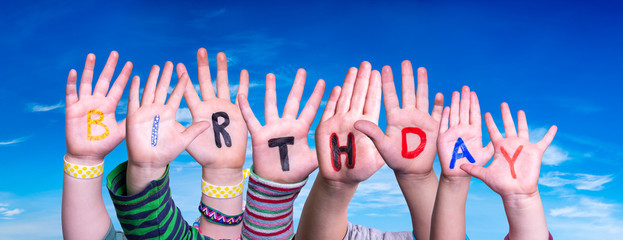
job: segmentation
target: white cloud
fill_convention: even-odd
[[[559,147],[554,145],[550,145],[543,155],[542,163],[548,165],[555,165],[555,166],[560,164],[563,162],[571,159],[569,156],[569,152],[566,151]]]
[[[6,217],[11,217],[15,215],[17,215],[25,211],[23,209],[15,208],[17,209],[8,210],[0,212],[0,214]]]
[[[549,172],[539,178],[539,184],[550,187],[558,187],[566,185],[573,185],[576,189],[581,190],[598,191],[603,189],[605,184],[612,181],[615,178],[611,175],[596,175],[580,173],[573,174],[554,171],[553,172]]]
[[[586,197],[582,197],[578,205],[573,206],[569,206],[560,208],[550,209],[550,215],[555,217],[580,218],[597,217],[601,218],[610,216],[613,209],[616,205],[602,202],[597,200]]]
[[[189,108],[179,108],[177,111],[176,116],[176,120],[181,123],[192,123],[192,116],[190,112]]]
[[[21,137],[19,138],[7,141],[0,141],[0,146],[3,145],[10,145],[20,143],[26,140],[28,138],[26,137]]]
[[[65,105],[62,101],[58,103],[53,105],[48,105],[34,104],[30,104],[29,107],[30,111],[33,112],[46,112],[54,110],[59,108],[63,108]]]

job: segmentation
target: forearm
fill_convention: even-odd
[[[125,236],[129,239],[141,239],[154,238],[169,239],[173,238],[178,239],[204,239],[195,228],[188,225],[184,220],[179,209],[175,205],[171,197],[171,192],[169,186],[168,172],[166,167],[160,177],[146,184],[145,188],[134,194],[129,194],[129,185],[127,184],[130,180],[125,177],[131,175],[126,172],[132,168],[125,162],[114,168],[107,178],[107,186],[116,210],[117,216],[124,231]],[[154,176],[158,173],[151,173],[147,170],[137,169],[135,172]],[[148,176],[142,175],[140,179],[144,179]],[[137,182],[133,183],[138,186]]]
[[[447,179],[442,175],[440,179],[432,218],[431,235],[431,239],[450,239],[454,240],[459,239],[464,239],[466,235],[465,231],[465,209],[466,201],[469,189],[470,178]]]
[[[416,239],[430,239],[431,223],[431,219],[435,202],[435,198],[437,193],[438,181],[434,171],[432,169],[427,175],[419,175],[399,173],[395,173],[398,183],[404,195],[411,214],[411,218],[413,227],[413,232]]]
[[[242,233],[244,239],[272,239],[276,240],[291,239],[294,237],[293,215],[293,204],[300,191],[306,182],[306,179],[295,183],[279,183],[257,176],[252,167],[247,194],[247,204],[245,209]]]
[[[509,224],[509,238],[513,240],[532,239],[536,240],[541,239],[549,239],[549,233],[546,222],[542,202],[538,191],[532,195],[514,196],[503,197],[503,201]]]
[[[66,239],[102,239],[107,232],[110,226],[110,218],[105,207],[102,196],[102,182],[103,176],[87,179],[79,179],[63,173],[62,208],[62,223],[63,237]],[[97,159],[77,158],[73,157],[68,154],[65,159],[70,163],[90,166],[94,166],[104,161],[104,159]]]
[[[228,169],[217,169],[203,168],[202,173],[202,179],[206,182],[218,186],[232,186],[237,185],[244,180],[243,179],[242,169],[238,168]],[[200,217],[200,229],[203,234],[212,238],[219,239],[237,239],[241,234],[242,224],[231,226],[225,226],[210,222],[204,217]],[[242,203],[243,199],[241,194],[233,198],[215,198],[202,194],[201,201],[208,206],[221,212],[227,215],[238,215],[242,213]]]
[[[346,184],[329,182],[319,174],[316,179],[302,211],[301,219],[298,227],[297,240],[304,239],[343,239],[346,233],[348,227],[347,212],[348,206],[357,188],[357,184]]]

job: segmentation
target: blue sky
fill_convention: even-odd
[[[440,91],[449,99],[451,93],[466,84],[478,93],[483,111],[490,111],[500,126],[499,104],[506,100],[513,111],[525,109],[533,138],[542,136],[551,124],[559,125],[558,135],[546,153],[541,171],[540,189],[550,230],[557,239],[613,239],[623,235],[622,150],[619,107],[623,64],[622,3],[569,1],[564,3],[477,1],[393,2],[353,1],[338,3],[295,4],[291,2],[255,3],[158,2],[101,4],[96,2],[61,3],[43,1],[28,3],[2,3],[0,48],[3,77],[0,92],[0,157],[3,163],[0,178],[0,239],[60,239],[60,208],[62,181],[62,158],[65,153],[64,128],[64,98],[66,77],[71,68],[81,72],[87,53],[97,54],[96,75],[101,70],[110,51],[118,50],[121,62],[133,61],[134,73],[145,80],[152,64],[163,65],[165,61],[184,62],[196,80],[195,54],[198,48],[205,46],[213,64],[217,52],[222,51],[228,55],[230,82],[236,85],[240,69],[248,69],[251,77],[250,101],[258,119],[262,119],[264,76],[271,71],[277,76],[279,105],[281,110],[297,69],[306,68],[308,75],[304,99],[310,95],[316,80],[320,78],[327,80],[325,101],[332,86],[340,85],[348,68],[367,59],[377,69],[389,64],[397,73],[403,59],[428,68],[431,96]],[[408,210],[391,171],[385,167],[360,186],[349,208],[349,220],[355,223],[390,231],[411,230]],[[474,239],[502,239],[508,230],[500,197],[474,178],[467,204],[467,233]],[[196,204],[199,196],[200,169],[188,154],[182,154],[172,165],[171,183],[175,200],[189,222],[197,217]],[[126,159],[126,149],[124,142],[107,157],[106,173]],[[295,213],[299,215],[315,173],[297,201]],[[187,108],[183,105],[177,117],[181,122],[190,122]],[[118,119],[124,118],[127,89],[118,111]],[[382,111],[380,125],[385,126],[385,115]],[[111,203],[107,200],[109,211],[115,216]],[[251,165],[249,148],[246,165]]]

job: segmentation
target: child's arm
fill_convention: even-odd
[[[463,239],[465,235],[465,206],[471,177],[458,167],[464,163],[482,166],[493,156],[493,145],[489,144],[483,149],[482,140],[480,106],[475,92],[470,92],[468,87],[464,86],[461,94],[453,92],[450,109],[446,107],[443,111],[437,144],[442,172],[439,183],[433,214],[431,232],[431,239]]]
[[[268,74],[266,78],[265,113],[265,123],[263,127],[253,113],[245,95],[239,95],[241,109],[251,135],[253,150],[253,170],[250,179],[244,218],[243,235],[246,239],[290,239],[294,237],[293,214],[293,203],[300,190],[304,185],[309,174],[315,170],[318,166],[315,152],[309,148],[308,139],[308,134],[323,96],[325,84],[323,80],[318,81],[314,90],[298,118],[299,107],[305,84],[306,74],[305,70],[299,69],[297,73],[291,90],[280,119],[277,108],[276,83],[274,74]]]
[[[217,54],[216,95],[212,83],[207,52],[204,48],[200,48],[197,53],[198,79],[201,95],[201,99],[190,81],[186,87],[184,95],[194,122],[205,121],[212,121],[213,128],[201,134],[187,147],[187,151],[202,167],[202,180],[209,184],[217,186],[235,186],[243,181],[242,169],[245,159],[248,135],[247,128],[238,105],[238,98],[235,105],[231,100],[229,87],[226,55],[222,52]],[[242,194],[233,197],[223,198],[210,197],[206,194],[202,194],[201,201],[211,208],[230,216],[237,216],[242,214]],[[200,228],[202,233],[215,239],[228,238],[234,239],[240,237],[241,229],[241,224],[224,226],[211,222],[204,217],[200,217]],[[241,71],[238,93],[247,95],[249,78],[246,70]],[[180,78],[187,71],[184,65],[180,63],[177,67],[177,73]],[[206,193],[202,187],[202,192]]]
[[[117,123],[115,117],[115,113],[117,106],[132,70],[132,62],[127,62],[110,90],[109,86],[112,79],[118,58],[118,53],[113,50],[98,80],[93,93],[92,92],[92,82],[95,60],[95,55],[88,54],[81,80],[79,94],[76,88],[77,74],[75,70],[70,71],[67,82],[65,131],[66,135],[67,153],[65,157],[67,173],[63,175],[62,220],[63,238],[68,239],[102,239],[112,226],[102,198],[102,177],[97,175],[103,174],[103,167],[96,169],[99,164],[103,164],[105,156],[113,150],[125,137],[125,122]],[[75,165],[87,166],[88,170],[84,171]],[[90,170],[91,165],[97,170],[95,174]],[[67,169],[70,165],[73,169]]]
[[[392,72],[390,66],[385,66],[382,72],[383,96],[387,119],[387,126],[385,134],[376,124],[366,121],[360,121],[354,126],[371,138],[385,161],[394,171],[411,213],[414,236],[418,239],[429,239],[430,235],[431,219],[437,188],[437,178],[432,167],[437,151],[436,145],[440,119],[443,108],[443,96],[440,92],[436,95],[432,115],[428,113],[429,104],[428,97],[428,83],[426,70],[422,68],[418,69],[417,97],[415,91],[413,71],[410,61],[405,60],[402,64],[402,80],[403,104],[400,108],[394,84]]]
[[[508,104],[504,103],[501,106],[505,137],[501,135],[491,115],[487,113],[484,118],[495,149],[495,153],[492,164],[486,168],[467,164],[461,165],[461,169],[484,182],[494,191],[502,197],[509,224],[509,231],[508,238],[513,240],[526,239],[548,239],[549,235],[538,187],[538,182],[542,157],[544,152],[552,141],[557,131],[557,126],[552,126],[542,140],[536,144],[530,144],[529,139],[529,132],[525,112],[519,110],[518,115],[518,133],[516,130]]]
[[[168,182],[168,164],[184,150],[192,140],[211,125],[207,122],[198,122],[194,123],[186,129],[174,119],[188,80],[187,74],[179,80],[165,105],[165,102],[173,69],[172,62],[166,62],[162,76],[158,82],[159,66],[152,67],[139,104],[139,90],[140,82],[138,77],[134,77],[130,89],[127,118],[127,133],[128,163],[118,166],[107,178],[107,185],[125,234],[129,239],[140,238],[159,237],[165,239],[173,238],[180,239],[193,239],[202,238],[195,229],[186,224],[171,198]]]
[[[367,62],[363,62],[358,71],[355,67],[348,70],[341,92],[339,87],[334,88],[330,96],[315,134],[318,161],[320,169],[316,180],[304,207],[296,239],[343,239],[348,229],[347,214],[347,207],[359,183],[367,179],[377,171],[384,163],[382,158],[375,147],[371,139],[354,128],[354,123],[359,120],[368,120],[374,123],[378,123],[381,95],[381,78],[378,71],[371,71],[371,65]]]

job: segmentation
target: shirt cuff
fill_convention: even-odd
[[[278,240],[285,239],[292,239],[294,236],[293,217],[293,204],[300,191],[307,181],[307,178],[297,183],[286,184],[274,182],[263,178],[257,175],[251,166],[251,173],[249,179],[247,194],[247,203],[244,214],[243,227],[242,231],[244,239],[274,239]]]

